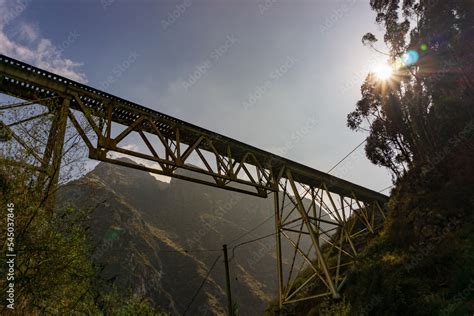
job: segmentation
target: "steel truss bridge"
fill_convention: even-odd
[[[40,185],[43,189],[48,181],[53,184],[57,183],[66,127],[73,126],[89,150],[89,158],[220,188],[258,196],[264,198],[273,195],[274,204],[279,307],[303,300],[326,297],[339,298],[350,268],[366,241],[382,226],[385,218],[384,209],[387,196],[325,173],[145,107],[0,54],[0,93],[12,96],[45,110],[42,114],[33,116],[20,122],[6,123],[1,122],[2,131],[9,134],[11,139],[28,149],[28,143],[15,133],[15,126],[22,123],[31,122],[41,116],[51,116],[51,125],[47,143],[42,153],[33,154],[38,165]],[[146,160],[148,165],[134,164],[118,159],[111,153],[117,153]],[[138,139],[144,145],[137,151],[122,145],[131,139],[136,143]],[[0,107],[1,112],[15,110],[13,106]],[[291,249],[291,253],[283,253],[284,249]],[[191,172],[182,173],[178,170],[185,169]]]

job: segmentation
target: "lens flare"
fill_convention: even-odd
[[[414,50],[408,50],[407,52],[403,54],[402,59],[405,65],[410,65],[414,64],[418,61],[419,57],[419,53]]]
[[[420,45],[421,52],[422,51],[426,51],[428,48],[427,44],[424,44],[424,43]]]

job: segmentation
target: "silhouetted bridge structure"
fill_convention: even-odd
[[[326,296],[339,297],[347,276],[347,269],[355,260],[363,242],[368,235],[375,234],[385,218],[383,209],[387,196],[358,185],[186,122],[8,57],[0,55],[0,92],[41,106],[48,111],[24,121],[1,125],[21,145],[28,146],[14,131],[14,126],[21,123],[32,122],[40,116],[52,116],[49,137],[43,153],[35,155],[44,183],[57,183],[66,126],[73,126],[80,135],[88,149],[90,158],[158,174],[243,193],[259,196],[264,198],[273,193],[276,231],[276,251],[280,306],[302,300]],[[112,153],[119,153],[148,161],[148,166],[128,163],[117,159]],[[282,241],[290,244],[293,253],[283,256],[281,247]],[[136,150],[124,146],[128,139],[143,144]],[[293,259],[282,265],[282,257]],[[178,169],[190,170],[184,176]],[[0,110],[15,110],[7,105]],[[300,274],[303,269],[310,272]]]

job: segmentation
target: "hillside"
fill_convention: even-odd
[[[148,173],[114,165],[101,163],[93,171],[61,188],[59,196],[61,201],[81,209],[90,209],[89,230],[92,242],[95,246],[94,259],[104,267],[102,276],[124,289],[130,287],[133,292],[142,294],[152,299],[155,305],[168,310],[173,314],[182,314],[217,255],[221,255],[222,244],[235,239],[273,214],[273,199],[263,199],[173,179],[168,183],[158,181]],[[276,268],[273,237],[236,249],[231,265],[233,296],[242,315],[259,315],[276,291]],[[220,259],[209,280],[198,295],[189,312],[194,315],[222,315],[225,305],[224,263]],[[238,242],[273,233],[275,223],[271,218],[257,230]],[[217,249],[213,252],[198,251],[205,249]]]

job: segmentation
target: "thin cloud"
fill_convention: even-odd
[[[6,26],[15,21],[28,6],[29,1],[24,1],[0,0],[0,53],[17,59],[79,82],[87,83],[86,75],[78,69],[84,64],[76,62],[64,57],[61,50],[49,39],[41,37],[38,28],[33,24],[22,22],[18,22],[18,26],[13,34],[17,35],[15,40],[13,35],[6,31]],[[22,39],[22,43],[17,41]]]

